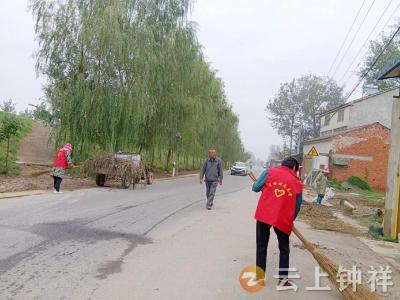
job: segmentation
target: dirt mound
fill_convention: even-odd
[[[50,165],[53,161],[55,152],[54,148],[54,144],[51,140],[51,127],[46,126],[39,122],[34,122],[32,126],[32,131],[22,140],[17,156],[17,163],[22,164],[33,164]]]
[[[335,231],[354,235],[361,236],[365,235],[365,233],[351,225],[340,220],[334,215],[335,211],[332,207],[330,207],[323,205],[318,205],[315,203],[308,203],[303,200],[303,203],[299,217],[300,219],[310,224],[312,228],[323,230],[331,231]]]

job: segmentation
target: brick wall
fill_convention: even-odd
[[[342,182],[352,176],[357,176],[366,179],[373,189],[379,191],[385,191],[386,189],[387,170],[388,166],[389,142],[390,130],[377,123],[366,127],[341,134],[335,137],[333,141],[333,154],[342,154],[372,157],[372,161],[350,160],[348,166],[333,166],[332,177]]]

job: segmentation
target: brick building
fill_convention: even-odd
[[[388,163],[390,129],[379,123],[374,123],[367,125],[348,129],[336,134],[328,136],[324,136],[306,141],[304,147],[304,153],[307,153],[312,147],[316,148],[320,156],[318,160],[312,157],[305,156],[304,162],[305,172],[307,173],[314,169],[319,169],[327,167],[331,170],[331,176],[339,181],[343,181],[352,176],[357,176],[366,179],[372,188],[379,191],[386,191],[386,178]]]

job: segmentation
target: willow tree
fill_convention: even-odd
[[[240,158],[244,152],[237,128],[238,120],[225,97],[223,84],[205,60],[193,26],[186,18],[192,2],[188,0],[31,0],[31,8],[36,20],[35,27],[38,42],[36,70],[47,77],[46,96],[57,123],[57,143],[68,141],[76,145],[78,159],[84,159],[100,151],[133,151],[143,153],[147,159],[159,166],[163,164],[168,168],[169,162],[177,151],[177,132],[182,136],[181,157],[187,163],[191,158],[193,167],[208,147],[220,148],[224,159],[230,161]]]

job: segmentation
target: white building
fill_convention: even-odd
[[[320,135],[325,136],[335,134],[347,129],[366,125],[378,122],[386,127],[390,128],[391,124],[391,117],[393,101],[393,96],[398,95],[398,88],[390,90],[361,98],[345,104],[325,112],[326,113],[321,114],[321,124]]]
[[[399,94],[399,88],[395,88],[390,90],[363,97],[332,109],[321,114],[321,122],[320,137],[305,141],[303,149],[305,156],[314,146],[320,155],[312,158],[312,169],[318,169],[328,167],[329,163],[329,153],[332,148],[332,137],[342,132],[350,129],[368,125],[375,123],[379,123],[390,129],[391,125],[392,111],[394,96]]]

